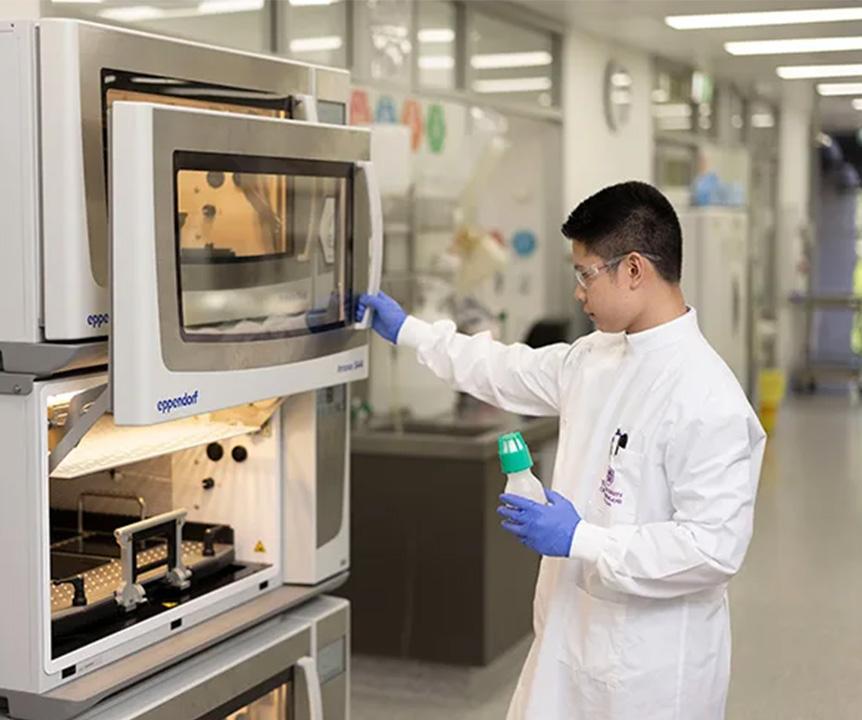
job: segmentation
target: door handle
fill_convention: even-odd
[[[383,219],[382,200],[378,181],[374,165],[371,161],[359,161],[356,166],[365,177],[365,186],[367,190],[367,203],[370,221],[369,265],[367,294],[377,294],[380,290],[382,275],[383,249]],[[367,329],[371,324],[371,316],[372,310],[368,308],[362,320],[356,325],[357,329]]]
[[[115,600],[127,613],[146,600],[146,593],[139,579],[139,575],[162,566],[166,566],[165,580],[176,589],[185,590],[190,586],[191,571],[186,567],[183,557],[182,532],[188,511],[183,508],[174,510],[114,529],[115,538],[120,548],[120,559],[122,570],[122,582],[115,592]],[[142,567],[138,565],[137,549],[138,541],[148,539],[152,537],[165,537],[167,541],[167,548],[165,557]]]
[[[305,689],[309,712],[309,720],[324,720],[323,709],[321,685],[316,663],[315,658],[306,656],[299,659],[296,664],[298,677],[301,679]]]

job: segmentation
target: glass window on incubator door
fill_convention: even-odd
[[[115,102],[132,101],[227,112],[282,119],[291,117],[290,98],[287,94],[281,94],[249,88],[242,89],[201,82],[187,81],[169,77],[141,74],[105,68],[101,72],[101,87],[102,145],[104,177],[109,179],[109,140],[110,110]],[[107,252],[93,252],[93,275],[99,285],[107,286]]]
[[[312,282],[311,305],[314,312],[339,310],[338,319],[343,320],[343,302],[338,302],[340,293],[337,275],[338,266],[343,264],[343,241],[340,241],[337,223],[339,213],[343,213],[345,199],[332,178],[314,177],[296,177],[294,181],[294,206],[296,234],[302,237],[302,229],[306,228],[303,240],[303,249],[299,256],[301,261],[309,264]]]
[[[324,197],[324,201],[320,225],[319,238],[324,257],[327,264],[331,265],[335,262],[336,246],[336,231],[335,227],[336,211],[335,209],[336,201],[334,196]]]
[[[250,701],[248,704],[224,717],[224,720],[290,720],[294,717],[293,708],[294,695],[292,691],[292,684],[284,684],[254,700]]]
[[[306,163],[256,158],[220,158],[180,152],[176,170],[177,225],[180,264],[181,318],[185,340],[210,340],[299,335],[346,325],[345,298],[350,297],[349,208],[351,165],[339,163]]]

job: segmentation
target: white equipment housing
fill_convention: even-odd
[[[732,370],[743,388],[751,388],[750,325],[748,314],[750,287],[750,268],[748,225],[747,216],[744,210],[717,208],[682,210],[680,217],[683,234],[683,261],[682,288],[688,303],[696,308],[701,329],[707,339]]]
[[[350,89],[347,72],[76,21],[54,19],[0,24],[0,81],[7,103],[0,117],[0,207],[7,227],[0,248],[0,305],[16,310],[0,316],[0,450],[6,459],[0,508],[0,538],[4,546],[4,623],[0,632],[0,713],[25,720],[48,717],[95,720],[229,715],[255,703],[281,703],[290,717],[311,720],[348,718],[349,620],[346,602],[319,596],[344,582],[349,565],[349,383],[368,377],[368,316],[354,322],[356,295],[379,290],[382,261],[382,213],[367,131],[345,126]]]

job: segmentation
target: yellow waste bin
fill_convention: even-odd
[[[767,433],[772,433],[775,427],[779,408],[784,397],[786,386],[786,376],[782,370],[771,368],[760,371],[758,381],[758,391],[759,405],[758,414],[762,425]]]

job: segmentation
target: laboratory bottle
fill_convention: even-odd
[[[541,482],[531,471],[533,464],[529,449],[520,432],[501,435],[498,441],[498,452],[502,470],[508,478],[504,493],[518,495],[542,504],[547,502],[544,488]]]

